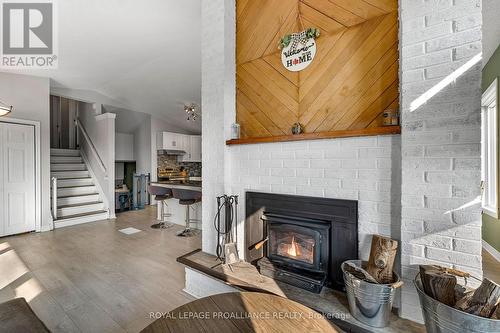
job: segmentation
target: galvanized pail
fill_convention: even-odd
[[[461,311],[442,303],[427,295],[423,290],[422,284],[418,273],[414,280],[414,283],[419,296],[421,306],[426,328],[428,333],[454,333],[458,332],[485,333],[489,333],[500,332],[500,320],[489,319],[474,315]]]
[[[370,283],[357,278],[351,274],[345,271],[345,265],[349,262],[359,267],[363,267],[364,263],[360,260],[349,260],[342,263],[341,268],[343,272],[350,312],[355,318],[363,323],[373,327],[384,327],[388,325],[393,301],[396,288],[393,287],[394,283],[399,282],[401,278],[394,272],[395,280],[393,284],[380,284]]]

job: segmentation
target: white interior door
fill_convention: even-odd
[[[5,123],[0,123],[0,236],[9,235],[32,231],[36,230],[35,175],[35,156],[34,126]]]

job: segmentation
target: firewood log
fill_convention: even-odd
[[[352,263],[348,262],[345,266],[346,271],[354,276],[359,279],[369,282],[374,283],[378,283],[376,279],[371,276],[367,271],[362,268],[357,266]]]
[[[480,286],[474,291],[472,295],[467,301],[460,305],[459,309],[465,312],[483,317],[490,318],[497,309],[500,302],[500,286],[494,282],[486,278],[484,278]]]
[[[379,283],[386,284],[394,282],[393,277],[393,267],[398,245],[398,242],[389,238],[376,235],[373,235],[370,254],[367,268],[367,272],[379,282]]]
[[[420,272],[423,288],[426,294],[443,303],[450,306],[454,306],[456,302],[455,299],[455,287],[457,283],[457,280],[455,276],[444,271],[431,265],[419,265]]]
[[[469,302],[473,295],[474,291],[473,290],[468,292],[467,292],[460,298],[458,300],[454,306],[455,308],[463,311],[467,306],[468,302]]]
[[[456,284],[454,290],[455,288],[455,300],[457,300],[457,301],[461,299],[466,295],[469,290],[468,290],[463,286],[459,284]]]
[[[493,319],[500,320],[500,303],[496,308],[494,312],[493,310],[493,313],[490,318]]]

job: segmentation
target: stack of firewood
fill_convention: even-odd
[[[398,242],[389,238],[373,234],[369,259],[366,269],[348,262],[345,268],[347,272],[353,275],[357,278],[370,283],[385,284],[391,284],[396,282],[393,275],[393,267],[398,245]],[[397,287],[403,284],[399,281],[392,287]]]
[[[457,270],[434,265],[419,265],[420,273],[423,289],[426,294],[440,302],[470,314],[493,319],[500,319],[500,286],[489,279],[485,278],[477,289],[474,290],[463,286],[457,283],[457,276],[465,279],[470,278],[470,274]]]

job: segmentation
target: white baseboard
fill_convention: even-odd
[[[484,249],[488,252],[498,261],[500,261],[500,252],[498,251],[489,244],[486,241],[482,240],[482,245]]]
[[[41,228],[40,232],[45,232],[53,230],[52,223],[52,222],[49,224],[43,224]]]

